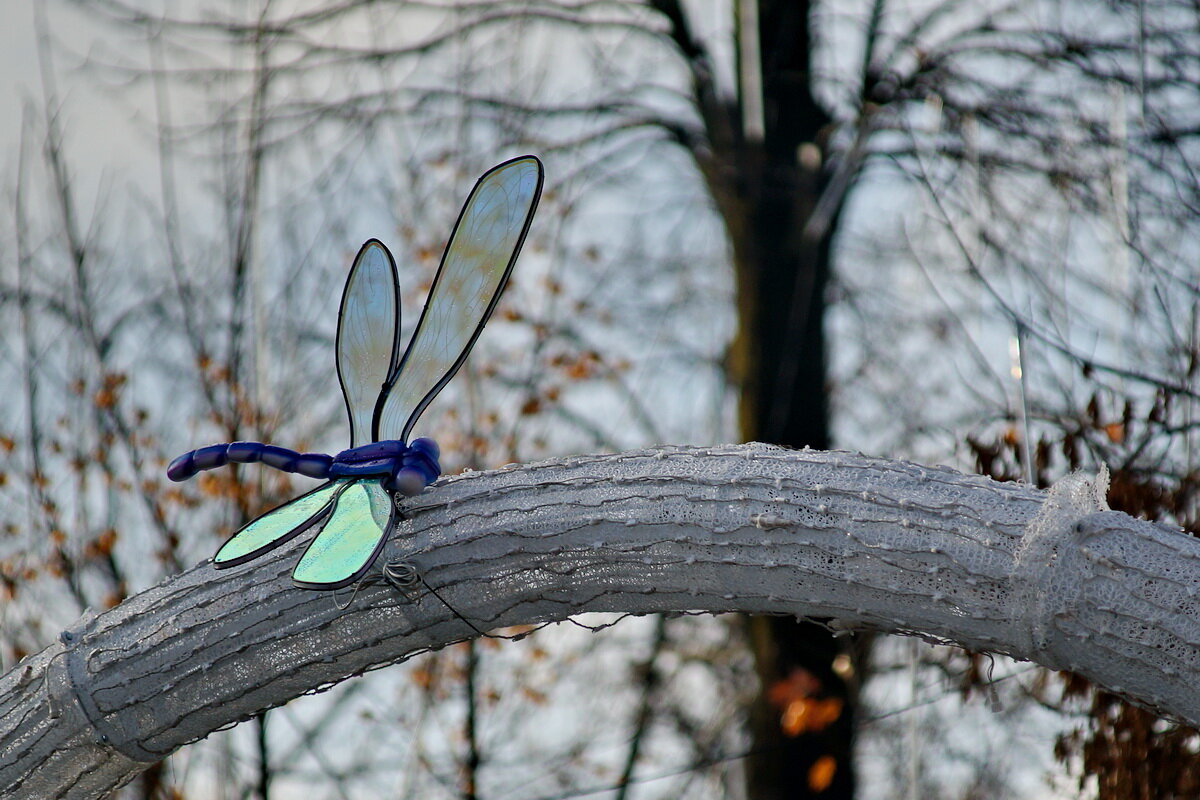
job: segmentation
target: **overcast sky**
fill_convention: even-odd
[[[4,75],[0,96],[0,134],[3,138],[6,153],[10,151],[10,146],[18,140],[21,115],[21,97],[28,96],[39,89],[36,62],[36,50],[34,45],[32,0],[0,0],[4,25],[0,27],[0,74]]]
[[[116,103],[79,65],[94,47],[96,23],[64,5],[46,3],[46,21],[56,43],[53,54],[54,73],[61,106],[64,135],[73,176],[82,179],[84,201],[94,196],[97,181],[103,176],[119,186],[128,178],[151,178],[156,159],[148,156],[145,129],[133,126],[130,107]],[[4,153],[0,168],[10,174],[15,170],[21,133],[23,108],[27,101],[33,101],[34,113],[41,114],[42,81],[39,68],[34,3],[43,0],[0,0],[0,75],[0,142]]]

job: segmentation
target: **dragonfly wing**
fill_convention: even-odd
[[[395,263],[388,249],[378,240],[372,239],[363,244],[352,266],[344,290],[340,307],[336,350],[338,375],[345,398],[351,426],[351,448],[376,440],[372,436],[372,421],[377,399],[383,386],[394,370],[399,352],[399,302]]]
[[[392,499],[375,478],[351,483],[337,498],[329,519],[320,533],[309,546],[293,572],[293,579],[298,587],[310,589],[336,589],[355,581],[368,569],[382,548],[391,527]]]
[[[345,488],[345,480],[327,483],[264,514],[247,524],[225,542],[213,559],[214,566],[219,569],[235,566],[244,563],[285,543],[311,527],[325,517],[338,493]]]
[[[413,337],[395,373],[391,375],[375,412],[375,439],[407,439],[417,418],[463,363],[495,307],[520,250],[541,193],[543,174],[541,162],[534,156],[524,156],[496,166],[479,179],[460,213]]]

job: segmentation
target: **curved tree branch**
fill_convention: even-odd
[[[1182,533],[1103,509],[1102,491],[1073,477],[1069,490],[1045,492],[947,470],[838,452],[796,451],[755,444],[709,448],[662,448],[605,456],[576,457],[446,479],[405,505],[407,515],[379,562],[408,565],[419,578],[403,589],[377,580],[360,588],[343,610],[329,594],[293,589],[289,575],[303,540],[245,567],[217,573],[205,562],[65,631],[58,643],[27,659],[0,680],[0,796],[99,797],[182,745],[303,694],[322,690],[348,677],[502,626],[559,620],[584,611],[777,613],[825,619],[836,629],[866,628],[919,635],[1074,671],[1162,713],[1200,723],[1200,613],[1200,542]]]

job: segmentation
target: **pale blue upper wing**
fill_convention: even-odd
[[[225,568],[244,563],[285,543],[323,519],[330,509],[331,502],[346,485],[346,481],[334,481],[323,485],[264,514],[249,523],[232,536],[219,550],[213,559],[215,568]]]
[[[354,481],[337,496],[334,507],[322,530],[313,540],[293,571],[293,580],[300,587],[310,589],[336,589],[351,583],[363,574],[381,550],[390,527],[393,508],[391,497],[376,478]]]
[[[362,246],[352,266],[344,288],[339,316],[337,340],[337,370],[351,421],[351,448],[374,441],[372,423],[374,411],[383,386],[394,370],[399,350],[399,302],[395,263],[388,249],[378,240],[371,239]]]
[[[459,369],[493,310],[515,262],[535,210],[544,180],[541,162],[534,156],[524,156],[498,165],[480,177],[465,204],[451,236],[413,337],[396,371],[392,376],[376,410],[375,439],[400,439],[406,441],[420,413]]]

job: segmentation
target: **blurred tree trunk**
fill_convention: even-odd
[[[825,160],[831,118],[812,96],[810,66],[810,3],[793,0],[744,0],[738,5],[740,106],[724,116],[725,130],[715,127],[712,114],[705,114],[713,150],[710,163],[701,165],[727,222],[735,266],[739,325],[731,359],[731,377],[740,389],[739,427],[743,440],[824,449],[830,444],[823,321],[832,242],[843,203],[846,187],[832,187]],[[820,625],[767,616],[747,620],[762,690],[751,712],[754,756],[747,761],[749,796],[755,800],[783,798],[853,798],[852,753],[854,700],[847,684],[833,668],[836,662],[845,676],[853,669],[839,641]]]

